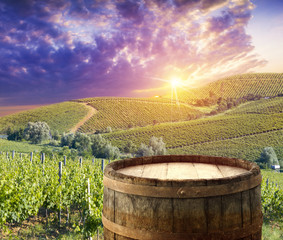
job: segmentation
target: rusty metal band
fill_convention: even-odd
[[[222,231],[211,233],[181,233],[159,232],[155,232],[143,229],[144,230],[131,228],[122,226],[109,220],[103,215],[102,216],[103,227],[114,233],[119,235],[133,239],[152,240],[181,240],[194,238],[201,239],[235,239],[235,237],[238,239],[250,236],[257,233],[261,231],[262,221],[263,223],[262,217],[252,224],[247,225],[242,228],[233,229],[233,230]]]
[[[106,176],[104,176],[103,182],[104,186],[115,191],[128,194],[150,197],[163,198],[194,198],[205,197],[218,196],[236,193],[248,190],[253,188],[261,184],[262,177],[260,174],[256,176],[253,176],[249,179],[237,182],[233,182],[225,184],[204,186],[199,186],[177,187],[163,187],[159,186],[139,185],[131,184],[111,179]]]

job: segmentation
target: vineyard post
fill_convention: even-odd
[[[93,157],[92,161],[93,165],[95,163],[95,159]]]
[[[10,153],[6,152],[6,157],[7,161],[9,158],[9,154]]]
[[[12,159],[14,159],[15,154],[15,150],[13,150],[12,153]]]
[[[66,166],[66,156],[64,154],[64,166]]]
[[[32,164],[33,158],[33,152],[31,152],[30,155],[30,161]]]
[[[41,158],[41,163],[44,164],[45,158],[45,153],[42,153]]]
[[[101,162],[101,169],[104,174],[104,159],[102,159]]]
[[[60,199],[59,210],[58,215],[59,223],[59,227],[60,229],[61,221],[61,191],[60,194]],[[59,175],[58,173],[59,177],[59,185],[61,185],[62,168],[62,163],[60,160],[59,165]]]
[[[82,167],[82,157],[80,157],[79,160],[80,167]]]
[[[91,215],[91,211],[90,196],[90,180],[88,177],[87,182],[88,187],[87,185],[88,199],[88,204],[89,212]],[[92,240],[92,238],[90,235],[89,240]]]
[[[22,153],[20,153],[20,160],[22,160]]]

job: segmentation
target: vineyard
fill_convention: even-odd
[[[276,97],[278,98],[263,99],[256,101],[247,102],[232,110],[231,110],[225,114],[231,115],[242,114],[266,114],[266,115],[270,114],[279,113],[283,113],[283,98],[281,97]]]
[[[17,129],[21,128],[25,128],[28,122],[32,122],[41,121],[48,123],[48,124],[52,130],[57,130],[61,133],[66,132],[74,126],[78,122],[87,114],[88,110],[84,105],[74,102],[64,102],[62,103],[54,104],[23,112],[5,116],[0,118],[0,133],[2,133],[9,127]]]
[[[137,100],[139,99],[115,98],[94,98],[92,99],[84,99],[79,101],[87,101],[89,105],[96,109],[98,112],[83,125],[79,130],[81,132],[94,132],[97,130],[104,130],[108,127],[115,129],[126,129],[139,126],[140,127],[158,124],[156,123],[183,121],[188,120],[188,118],[194,118],[203,114],[200,111],[186,105],[178,105],[175,103],[171,103],[167,100],[145,99]]]
[[[94,235],[97,229],[101,224],[101,212],[103,201],[103,190],[101,164],[99,160],[78,160],[64,159],[63,156],[56,155],[52,157],[45,157],[39,154],[23,154],[8,152],[0,154],[0,228],[5,231],[7,224],[19,224],[31,216],[37,215],[40,211],[44,211],[45,219],[46,224],[55,222],[59,229],[62,225],[72,231],[76,230],[84,236]],[[61,165],[61,171],[59,170]]]
[[[249,74],[245,74],[230,76],[216,81],[199,88],[188,90],[190,89],[186,89],[186,91],[178,90],[178,97],[180,101],[185,102],[190,102],[196,99],[202,99],[208,97],[210,92],[214,93],[217,97],[228,98],[239,98],[244,97],[250,94],[257,95],[264,97],[271,97],[278,96],[278,94],[283,94],[283,73],[251,73]],[[170,98],[169,94],[167,97]]]
[[[207,145],[210,154],[215,155],[219,153],[218,145],[223,149],[228,148],[223,154],[227,153],[229,148],[234,153],[230,156],[239,157],[243,157],[237,155],[246,150],[249,145],[255,146],[256,152],[245,155],[244,159],[254,160],[259,151],[272,142],[277,147],[282,149],[283,127],[283,117],[282,108],[283,98],[275,98],[273,99],[265,99],[247,103],[224,114],[185,122],[160,124],[156,126],[150,126],[142,128],[137,128],[128,130],[105,134],[105,137],[110,140],[113,144],[122,148],[130,140],[138,146],[142,143],[148,143],[150,136],[162,137],[168,149],[173,153],[188,153],[207,154],[204,149]],[[240,141],[250,143],[247,145],[243,146]],[[210,149],[214,146],[214,150]],[[263,141],[258,140],[263,138]],[[201,152],[198,151],[203,148]],[[237,146],[238,143],[241,147]]]
[[[88,112],[87,105],[92,107],[98,111],[84,124],[79,128],[78,132],[89,133],[100,132],[104,138],[123,151],[130,140],[137,148],[143,143],[148,144],[151,137],[162,137],[167,149],[167,154],[197,154],[240,158],[252,161],[258,160],[264,147],[271,146],[274,150],[279,160],[283,160],[283,97],[275,97],[283,94],[283,74],[262,74],[245,74],[224,78],[199,89],[195,89],[188,93],[178,93],[183,103],[179,104],[170,99],[162,98],[129,98],[113,97],[80,99],[42,107],[24,112],[6,116],[0,118],[0,133],[9,127],[17,129],[25,127],[28,122],[43,121],[47,122],[51,130],[57,130],[61,133],[67,132],[85,117]],[[102,180],[101,160],[89,158],[81,159],[76,152],[71,156],[71,148],[45,143],[36,145],[26,141],[22,142],[17,142],[0,139],[0,239],[24,239],[20,232],[10,237],[11,229],[22,225],[30,219],[40,217],[45,226],[52,227],[52,237],[63,239],[60,235],[63,229],[67,232],[78,234],[78,240],[93,235],[101,225],[102,194],[103,190]],[[274,233],[274,229],[281,229],[277,235],[282,237],[282,190],[282,174],[275,174],[263,170],[264,179],[262,185],[262,202],[265,220],[272,224],[272,229],[265,226],[263,233],[265,237]],[[208,97],[211,91],[218,97],[229,98],[240,98],[250,94],[263,96],[260,100],[249,101],[213,116],[208,116],[215,106],[207,107],[196,107],[185,103]],[[39,152],[46,152],[46,157],[41,156]],[[65,154],[69,154],[64,164]],[[62,171],[60,171],[59,162],[61,162]]]
[[[63,228],[70,233],[76,234],[77,239],[81,239],[96,235],[97,228],[101,228],[101,215],[103,199],[103,188],[102,179],[101,160],[95,159],[85,159],[77,158],[72,160],[59,155],[50,156],[46,156],[38,154],[23,154],[12,152],[2,153],[0,155],[0,227],[0,239],[16,239],[31,238],[30,234],[25,235],[19,231],[8,236],[10,228],[21,226],[26,227],[21,223],[29,221],[36,216],[41,215],[41,223],[47,228],[53,227],[53,236],[58,237]],[[267,237],[270,231],[269,222],[273,225],[274,220],[281,224],[280,218],[283,210],[281,203],[283,196],[283,189],[279,187],[282,180],[281,174],[273,174],[269,171],[262,171],[263,176],[262,195],[262,204],[265,220],[263,236]],[[48,237],[41,232],[33,235],[35,239]],[[281,230],[275,234],[282,234]]]
[[[105,134],[105,137],[110,140],[114,145],[121,146],[125,145],[126,141],[130,140],[139,145],[143,142],[148,142],[150,136],[162,137],[168,148],[174,148],[206,143],[216,141],[235,138],[281,130],[283,129],[283,114],[273,114],[274,115],[231,116],[207,118],[207,119],[194,120],[189,122],[162,124],[152,127],[138,128],[131,130]]]
[[[255,161],[259,158],[262,151],[266,146],[272,146],[279,160],[283,158],[283,150],[282,146],[283,138],[283,130],[266,133],[258,134],[241,137],[233,139],[222,140],[187,146],[171,149],[167,150],[169,154],[196,154],[218,156],[232,157],[244,159],[251,161]]]

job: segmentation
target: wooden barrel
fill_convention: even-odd
[[[167,155],[127,159],[113,162],[106,167],[104,175],[104,199],[103,210],[104,240],[128,240],[132,239],[153,240],[218,239],[261,239],[262,216],[261,207],[261,176],[259,167],[254,163],[239,159],[219,157],[187,155]]]

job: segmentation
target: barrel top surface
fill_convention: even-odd
[[[231,166],[220,165],[201,163],[179,162],[171,162],[167,163],[162,163],[148,164],[132,166],[124,168],[117,170],[117,172],[130,176],[146,178],[162,179],[163,180],[169,179],[184,180],[189,179],[210,179],[230,177],[242,174],[248,172],[248,170],[242,168]]]

